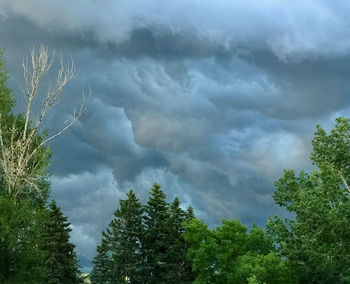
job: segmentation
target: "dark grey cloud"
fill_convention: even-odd
[[[281,211],[272,203],[273,181],[281,175],[283,168],[312,169],[309,159],[313,129],[318,122],[330,129],[335,116],[349,115],[350,42],[347,37],[349,22],[348,13],[350,8],[344,0],[334,3],[327,1],[263,1],[252,3],[245,1],[156,1],[146,0],[137,2],[123,1],[62,1],[53,3],[46,1],[0,0],[0,46],[6,48],[5,58],[11,73],[10,85],[20,94],[18,84],[21,80],[20,63],[32,46],[42,43],[54,48],[75,60],[79,73],[67,90],[65,96],[46,122],[47,128],[54,134],[80,103],[82,90],[91,88],[93,94],[88,99],[86,113],[70,131],[53,142],[52,193],[72,222],[72,237],[82,258],[91,259],[102,230],[106,227],[119,201],[131,187],[143,202],[147,202],[147,193],[154,182],[161,183],[170,201],[177,195],[185,207],[191,204],[195,207],[196,214],[214,226],[223,218],[239,218],[248,225],[254,222],[263,225],[267,216]],[[20,96],[17,111],[21,109]]]

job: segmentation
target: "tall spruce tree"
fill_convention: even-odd
[[[120,200],[120,208],[115,211],[114,216],[106,231],[102,233],[102,242],[97,248],[97,254],[93,261],[94,266],[91,273],[91,279],[93,284],[101,283],[105,284],[120,283],[191,283],[194,279],[191,264],[186,258],[188,246],[185,242],[183,236],[185,223],[194,218],[193,210],[190,206],[186,211],[180,208],[180,202],[177,197],[170,205],[165,201],[166,197],[159,184],[154,184],[150,192],[150,196],[146,206],[141,205],[132,190],[128,194],[128,200]]]
[[[96,248],[97,253],[92,262],[93,264],[93,269],[91,270],[90,277],[91,284],[111,284],[111,275],[112,269],[111,264],[112,266],[111,252],[108,246],[108,244],[105,238],[102,238],[101,244],[97,246],[97,250]]]
[[[167,268],[166,275],[168,279],[166,283],[192,283],[194,280],[194,275],[192,271],[191,263],[186,257],[188,248],[188,244],[184,241],[183,235],[185,231],[184,222],[191,220],[194,216],[192,208],[189,208],[187,212],[180,208],[180,200],[176,197],[169,207],[167,220],[168,228],[168,237],[167,242],[168,248],[166,260]]]
[[[144,218],[145,232],[142,239],[144,263],[142,271],[145,283],[166,283],[169,279],[167,274],[168,270],[168,265],[167,261],[169,249],[169,233],[168,224],[169,204],[165,201],[166,196],[161,189],[160,185],[155,183],[150,192],[150,197],[146,206],[145,207],[145,213]]]
[[[69,284],[82,283],[76,254],[74,250],[74,245],[69,241],[71,229],[69,226],[71,224],[67,221],[67,217],[64,217],[60,207],[57,207],[56,202],[52,201],[48,207],[50,217],[45,229],[46,237],[44,247],[48,254],[46,260],[46,264],[48,268],[46,283],[51,284],[65,283]]]
[[[140,283],[142,279],[140,269],[140,265],[142,260],[141,249],[141,241],[140,239],[143,232],[142,218],[143,210],[142,206],[131,189],[127,194],[127,200],[120,200],[120,208],[114,212],[114,219],[110,222],[109,226],[104,234],[105,238],[109,244],[111,253],[111,283]]]

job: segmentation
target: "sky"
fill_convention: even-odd
[[[274,181],[283,175],[283,169],[310,170],[311,139],[317,123],[330,130],[337,116],[349,116],[350,108],[350,5],[348,1],[265,0],[261,1],[225,0],[139,0],[74,0],[0,0],[0,47],[5,49],[6,66],[10,71],[9,85],[17,95],[16,111],[24,111],[20,87],[23,83],[22,62],[32,48],[42,44],[74,60],[79,73],[66,89],[60,103],[52,110],[44,124],[51,134],[62,128],[74,109],[80,105],[83,92],[90,89],[91,93],[86,102],[87,110],[77,123],[63,135],[52,141],[51,194],[72,224],[71,239],[85,265],[95,254],[95,249],[121,198],[132,188],[143,203],[147,202],[149,189],[155,182],[159,183],[170,201],[178,196],[184,208],[190,205],[194,207],[196,216],[213,226],[219,225],[222,218],[231,219],[238,218],[248,227],[255,223],[263,227],[269,215],[286,213],[273,203]]]

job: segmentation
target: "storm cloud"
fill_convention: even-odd
[[[10,74],[9,84],[18,95],[16,111],[21,111],[20,86],[22,79],[20,64],[31,47],[44,44],[74,59],[80,73],[66,90],[62,103],[57,106],[45,125],[52,132],[59,129],[81,99],[82,90],[89,88],[93,91],[87,103],[87,111],[71,130],[50,144],[53,152],[52,179],[52,194],[72,222],[72,240],[76,243],[79,254],[84,258],[92,259],[102,230],[106,227],[119,201],[131,187],[141,200],[146,203],[148,191],[154,182],[160,183],[169,199],[178,195],[184,206],[193,205],[198,216],[215,227],[222,218],[240,218],[245,225],[265,225],[266,217],[280,211],[272,201],[273,181],[282,175],[284,168],[312,169],[309,159],[312,134],[318,122],[329,129],[336,116],[349,116],[350,64],[350,5],[345,1],[208,1],[204,0],[178,1],[74,1],[0,0],[0,47],[6,48],[5,58]]]

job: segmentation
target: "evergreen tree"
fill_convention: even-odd
[[[186,220],[184,221],[188,222],[195,218],[194,211],[192,206],[189,206],[186,211],[185,217],[186,215]]]
[[[169,235],[167,241],[168,245],[167,258],[166,260],[167,268],[166,276],[168,277],[167,283],[192,283],[194,279],[190,262],[186,257],[188,246],[185,242],[183,235],[185,231],[184,224],[185,221],[188,221],[194,217],[193,211],[191,207],[186,212],[180,208],[180,200],[176,197],[169,207],[168,220],[168,231]]]
[[[48,268],[46,283],[50,284],[63,283],[69,284],[82,283],[78,264],[76,254],[74,250],[74,245],[69,241],[71,229],[69,227],[70,223],[67,221],[67,217],[64,217],[60,207],[57,207],[56,202],[52,201],[48,207],[50,217],[45,229],[46,237],[44,247],[48,254],[46,260],[46,264]]]
[[[92,262],[93,264],[93,268],[90,274],[90,280],[92,284],[111,284],[111,254],[106,241],[105,238],[102,238],[101,244],[97,246],[97,253]]]
[[[191,283],[194,279],[191,264],[186,257],[188,246],[184,240],[183,236],[185,223],[194,218],[193,210],[190,206],[186,211],[180,208],[180,202],[177,197],[170,205],[165,200],[166,196],[158,184],[154,184],[150,192],[150,197],[146,206],[141,205],[132,190],[127,194],[128,200],[120,200],[120,208],[114,212],[114,218],[110,223],[106,231],[102,233],[102,242],[97,248],[97,254],[93,261],[94,266],[91,273],[91,279],[92,283],[162,283]]]
[[[168,279],[167,271],[168,273],[167,261],[169,246],[168,214],[169,206],[167,202],[165,201],[166,197],[163,191],[161,190],[160,185],[155,183],[150,192],[150,197],[145,208],[144,222],[145,228],[144,238],[142,240],[144,261],[142,270],[145,283],[167,283]]]
[[[140,268],[140,264],[142,260],[141,249],[141,241],[140,239],[143,232],[142,221],[142,215],[143,211],[142,206],[131,189],[127,195],[127,200],[120,200],[120,208],[114,212],[114,219],[110,222],[109,226],[104,234],[105,238],[109,244],[111,253],[111,283],[140,283],[141,279]]]

